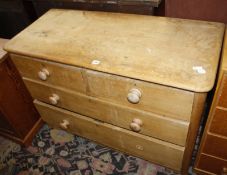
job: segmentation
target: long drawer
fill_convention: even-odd
[[[28,79],[24,78],[24,81],[34,99],[37,99],[46,103],[50,103],[49,98],[55,94],[59,96],[56,106],[82,114],[114,125],[131,130],[132,129],[131,125],[134,119],[138,119],[143,122],[140,128],[140,133],[146,135],[161,139],[170,142],[183,146],[184,146],[186,141],[189,125],[189,123],[182,121],[169,118],[142,111],[112,103],[107,102],[96,98],[87,96],[80,93],[76,93],[72,91],[67,91],[63,89],[58,88],[42,83]]]
[[[147,160],[163,165],[178,171],[180,170],[184,151],[184,147],[179,146],[162,141],[146,136],[129,131],[106,123],[100,122],[90,118],[49,105],[35,100],[35,104],[43,119],[45,121],[50,125],[54,127],[59,127],[59,125],[63,120],[68,122],[67,129],[69,131],[93,140],[105,145],[109,146],[124,152],[135,155],[135,156],[142,157]]]
[[[41,77],[44,76],[46,82],[51,85],[57,86],[78,92],[84,93],[87,95],[129,107],[166,116],[177,119],[188,121],[190,120],[192,109],[194,94],[193,92],[186,91],[178,89],[132,79],[115,75],[108,74],[77,67],[60,64],[23,56],[16,55],[12,54],[11,57],[19,70],[22,76],[28,78],[39,81],[41,81],[37,75],[41,73]],[[47,70],[49,75],[45,76],[45,72],[43,69]],[[128,100],[129,95],[131,100]],[[132,91],[136,89],[138,91]]]

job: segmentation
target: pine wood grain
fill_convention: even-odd
[[[204,111],[204,107],[207,95],[207,93],[196,93],[195,96],[193,103],[193,108],[192,112],[191,121],[189,126],[189,130],[188,134],[185,148],[185,152],[182,165],[182,172],[181,170],[182,175],[188,175],[188,170],[192,159],[192,155],[195,143],[196,143],[196,137],[198,133],[199,126],[202,114]]]
[[[213,86],[217,69],[224,31],[224,24],[208,22],[147,16],[98,12],[81,11],[71,10],[57,10],[55,9],[48,12],[6,44],[5,49],[12,53],[16,53],[54,61],[77,66],[124,76],[170,86],[198,92],[208,92]],[[205,73],[198,73],[194,68],[200,66]],[[99,60],[100,64],[96,65],[92,64],[92,60]]]
[[[79,116],[68,111],[41,103],[37,105],[46,121],[57,127],[62,120],[66,117],[73,123],[69,130],[89,138],[96,139],[103,143],[131,154],[137,155],[156,163],[181,171],[182,175],[187,174],[193,150],[201,116],[203,111],[207,93],[212,89],[216,76],[224,31],[224,24],[209,22],[125,14],[68,10],[56,10],[51,10],[11,40],[5,47],[15,59],[27,85],[34,98],[49,103],[48,98],[54,95],[51,101],[56,106],[80,113],[89,117]],[[126,99],[127,94],[131,88],[137,88],[137,98],[142,94],[138,104],[130,104]],[[135,118],[145,122],[140,133],[129,131],[129,124]],[[37,79],[37,71],[43,67],[49,68],[51,73],[46,82],[42,82]],[[136,144],[147,149],[141,152],[134,148]],[[68,122],[64,122],[60,125],[67,129]],[[109,134],[115,138],[110,140]],[[93,118],[100,120],[99,122],[92,119]],[[79,123],[75,122],[77,117]],[[46,79],[45,75],[41,79]]]
[[[40,60],[28,57],[17,55],[11,55],[12,60],[13,60],[21,74],[24,77],[49,84],[53,86],[56,86],[77,92],[83,93],[83,94],[121,105],[162,115],[177,119],[186,121],[190,121],[191,114],[194,95],[194,92],[186,91],[174,88],[162,86],[142,81],[135,80],[128,78],[99,72],[61,64],[45,61]],[[137,104],[132,104],[127,100],[127,96],[131,88],[136,88],[140,90],[142,94],[141,101]],[[50,75],[45,82],[38,78],[38,73],[42,68],[46,68],[50,73]]]
[[[140,133],[146,135],[150,136],[174,143],[179,145],[184,146],[186,141],[188,131],[189,123],[180,120],[176,120],[169,118],[157,115],[143,111],[113,103],[112,103],[88,96],[63,89],[60,89],[49,85],[41,84],[37,82],[28,79],[24,79],[25,83],[31,94],[34,98],[44,102],[49,103],[49,98],[52,94],[56,94],[61,98],[56,106],[79,113],[99,120],[108,123],[131,130],[129,126],[135,117],[142,120],[143,124]]]
[[[149,137],[126,130],[106,123],[97,121],[87,117],[45,104],[36,100],[35,104],[41,115],[44,121],[48,122],[52,126],[59,129],[59,125],[64,118],[70,122],[68,131],[72,132],[78,135],[91,139],[100,143],[122,151],[128,153],[132,154],[136,156],[142,157],[147,160],[163,165],[178,171],[180,170],[183,156],[184,148],[182,147],[165,142]]]
[[[71,66],[67,66],[63,64],[59,64],[52,62],[44,60],[41,60],[29,57],[19,55],[11,54],[10,55],[10,56],[20,73],[22,77],[26,77],[37,81],[44,82],[38,78],[38,72],[42,70],[44,68],[48,70],[50,74],[46,81],[48,84],[56,86],[63,87],[67,89],[72,90],[77,92],[86,93],[86,85],[83,79],[82,70],[81,68]]]

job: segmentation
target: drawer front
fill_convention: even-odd
[[[215,133],[220,135],[225,136],[227,137],[227,109],[222,109],[216,108],[215,111],[213,118],[210,125],[210,132]]]
[[[205,141],[205,144],[203,150],[203,152],[217,157],[222,158],[227,160],[227,139],[209,134],[208,133]]]
[[[151,112],[177,119],[189,121],[191,116],[193,100],[194,98],[194,93],[173,88],[163,86],[155,84],[129,79],[93,71],[87,69],[86,74],[87,80],[89,84],[89,95],[107,100],[110,100],[115,103],[119,103],[126,106]],[[132,89],[138,89],[141,93],[141,98],[137,104],[130,103],[127,97]]]
[[[203,174],[209,174],[224,175],[227,173],[223,171],[226,171],[227,167],[227,161],[222,159],[219,159],[209,155],[203,154],[201,154],[199,158],[198,165],[197,163],[196,170],[200,171],[198,172],[203,172]]]
[[[146,135],[154,137],[170,142],[180,145],[184,146],[186,141],[189,124],[188,122],[181,121],[160,116],[150,113],[142,111],[116,104],[107,102],[96,98],[87,96],[80,93],[76,93],[71,91],[67,91],[36,82],[26,79],[24,79],[26,85],[34,98],[47,103],[51,103],[49,99],[53,94],[57,94],[60,97],[56,105],[56,106],[70,110],[102,121],[121,127],[131,130],[136,129],[132,125],[135,119],[139,119],[143,124],[138,124],[140,128],[140,133]]]
[[[68,131],[98,142],[116,149],[142,158],[151,161],[168,167],[179,171],[181,167],[182,157],[183,159],[184,148],[179,146],[175,145],[145,136],[108,124],[101,122],[99,122],[93,119],[71,112],[36,101],[35,100],[35,104],[43,119],[45,121],[54,127],[58,127],[64,123]]]
[[[68,66],[62,64],[52,63],[45,61],[23,57],[15,55],[11,55],[14,61],[22,75],[22,76],[36,80],[39,80],[37,74],[43,67],[47,69],[50,73],[48,77],[45,82],[51,85],[58,86],[71,90],[75,90],[78,92],[86,93],[87,95],[103,99],[112,103],[115,103],[142,110],[177,119],[188,121],[190,120],[194,95],[194,93],[169,87],[159,85],[127,78],[95,71]]]
[[[10,55],[13,61],[20,73],[22,77],[27,77],[35,80],[40,81],[46,82],[52,85],[57,86],[63,87],[70,90],[74,90],[79,92],[84,93],[86,92],[86,88],[82,74],[82,69],[80,68],[68,66],[61,65],[57,63],[49,62],[44,60],[40,61],[36,59],[30,58],[24,56],[20,56],[12,54]],[[48,72],[47,74],[45,71],[42,70],[47,70]],[[43,77],[43,79],[39,79],[41,78],[39,76]],[[41,75],[38,74],[41,73]]]

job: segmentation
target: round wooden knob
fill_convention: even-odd
[[[143,124],[142,120],[140,119],[135,118],[135,120],[134,118],[132,122],[135,123],[139,124],[138,125],[142,126]]]
[[[68,120],[64,120],[60,123],[60,127],[63,129],[68,129],[69,123],[69,121]]]
[[[222,172],[225,174],[227,174],[227,167],[223,167]]]
[[[51,94],[53,95],[49,97],[49,100],[51,104],[56,105],[58,102],[60,98],[57,94]]]
[[[133,120],[130,125],[130,127],[133,131],[138,132],[141,130],[141,125],[142,127],[143,123],[140,119],[133,119]]]
[[[38,72],[38,77],[42,80],[44,81],[47,80],[47,79],[50,74],[48,70],[44,68],[42,70]]]
[[[129,92],[127,97],[128,101],[134,104],[138,103],[140,100],[141,96],[141,92],[137,89],[131,89]]]
[[[133,131],[138,132],[141,130],[141,129],[140,125],[137,124],[132,122],[130,125],[130,127]]]

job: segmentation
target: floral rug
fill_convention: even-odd
[[[64,131],[50,128],[46,125],[45,125],[35,137],[31,146],[26,148],[0,137],[0,174],[13,175],[56,175],[60,174],[69,175],[176,175],[173,171],[132,156],[127,155],[104,146],[99,145],[91,141],[68,133]]]

